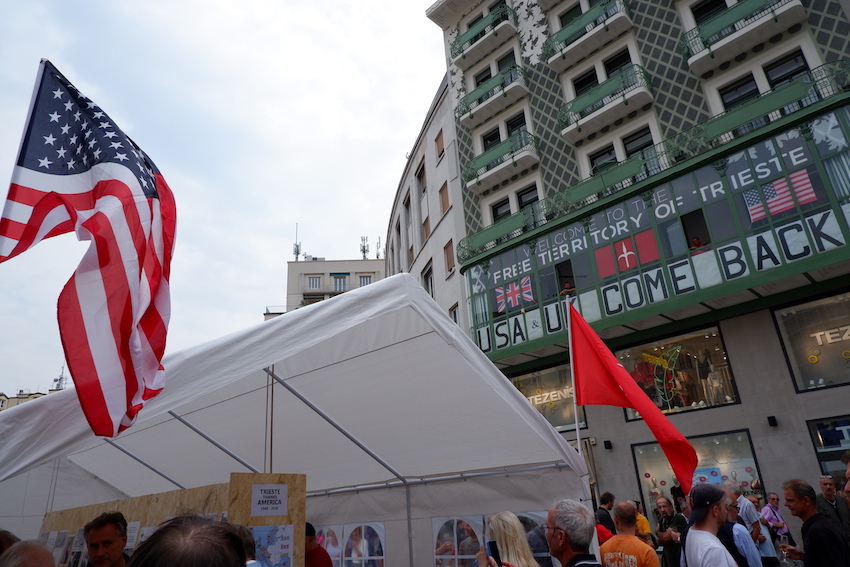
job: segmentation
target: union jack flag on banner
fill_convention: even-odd
[[[511,282],[506,287],[495,287],[497,307],[498,312],[504,312],[506,308],[515,308],[519,307],[522,301],[534,301],[530,276],[525,276],[518,282]]]
[[[765,205],[761,201],[757,188],[751,189],[745,192],[744,196],[751,221],[755,222],[765,219],[768,214],[773,215],[794,208],[795,204],[791,194],[795,195],[800,205],[817,200],[810,178],[806,169],[789,174],[790,186],[784,177],[763,186]]]
[[[85,415],[95,435],[114,436],[132,424],[143,405],[162,390],[165,375],[160,362],[164,352],[170,311],[169,277],[175,231],[176,209],[172,193],[154,164],[93,101],[82,95],[49,61],[42,60],[21,146],[0,223],[0,263],[19,255],[45,238],[71,232],[92,243],[58,299],[58,323],[65,356]]]

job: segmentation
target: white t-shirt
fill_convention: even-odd
[[[692,526],[687,532],[684,551],[688,567],[737,567],[733,558],[715,535],[707,531],[699,530]]]

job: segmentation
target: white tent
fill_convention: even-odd
[[[307,475],[307,519],[317,525],[380,521],[386,527],[384,551],[389,565],[414,565],[413,556],[432,561],[432,517],[548,509],[555,498],[589,499],[584,461],[409,275],[398,275],[216,340],[166,356],[167,388],[146,406],[135,425],[114,440],[93,437],[82,414],[73,388],[0,412],[0,509],[0,522],[15,523],[15,517],[30,514],[28,529],[37,530],[43,513],[64,503],[76,506],[134,496],[228,482],[231,472],[275,472]],[[42,489],[17,492],[28,477],[50,479]]]

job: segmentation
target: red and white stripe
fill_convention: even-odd
[[[134,173],[122,165],[103,162],[80,175],[53,175],[16,167],[10,192],[0,223],[0,262],[19,254],[45,238],[74,231],[79,239],[93,242],[60,295],[58,309],[60,332],[67,362],[86,416],[96,435],[113,436],[132,424],[140,408],[162,389],[165,374],[160,364],[165,347],[170,308],[168,281],[174,239],[176,210],[170,189],[160,175],[155,175],[159,199],[146,198]]]

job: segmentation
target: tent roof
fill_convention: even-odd
[[[0,481],[63,456],[129,496],[228,482],[230,472],[278,472],[307,474],[307,493],[404,481],[560,464],[569,466],[581,476],[587,475],[583,460],[408,274],[401,274],[276,318],[262,324],[164,357],[168,380],[165,390],[143,409],[136,424],[112,441],[92,435],[72,388],[0,412]]]

